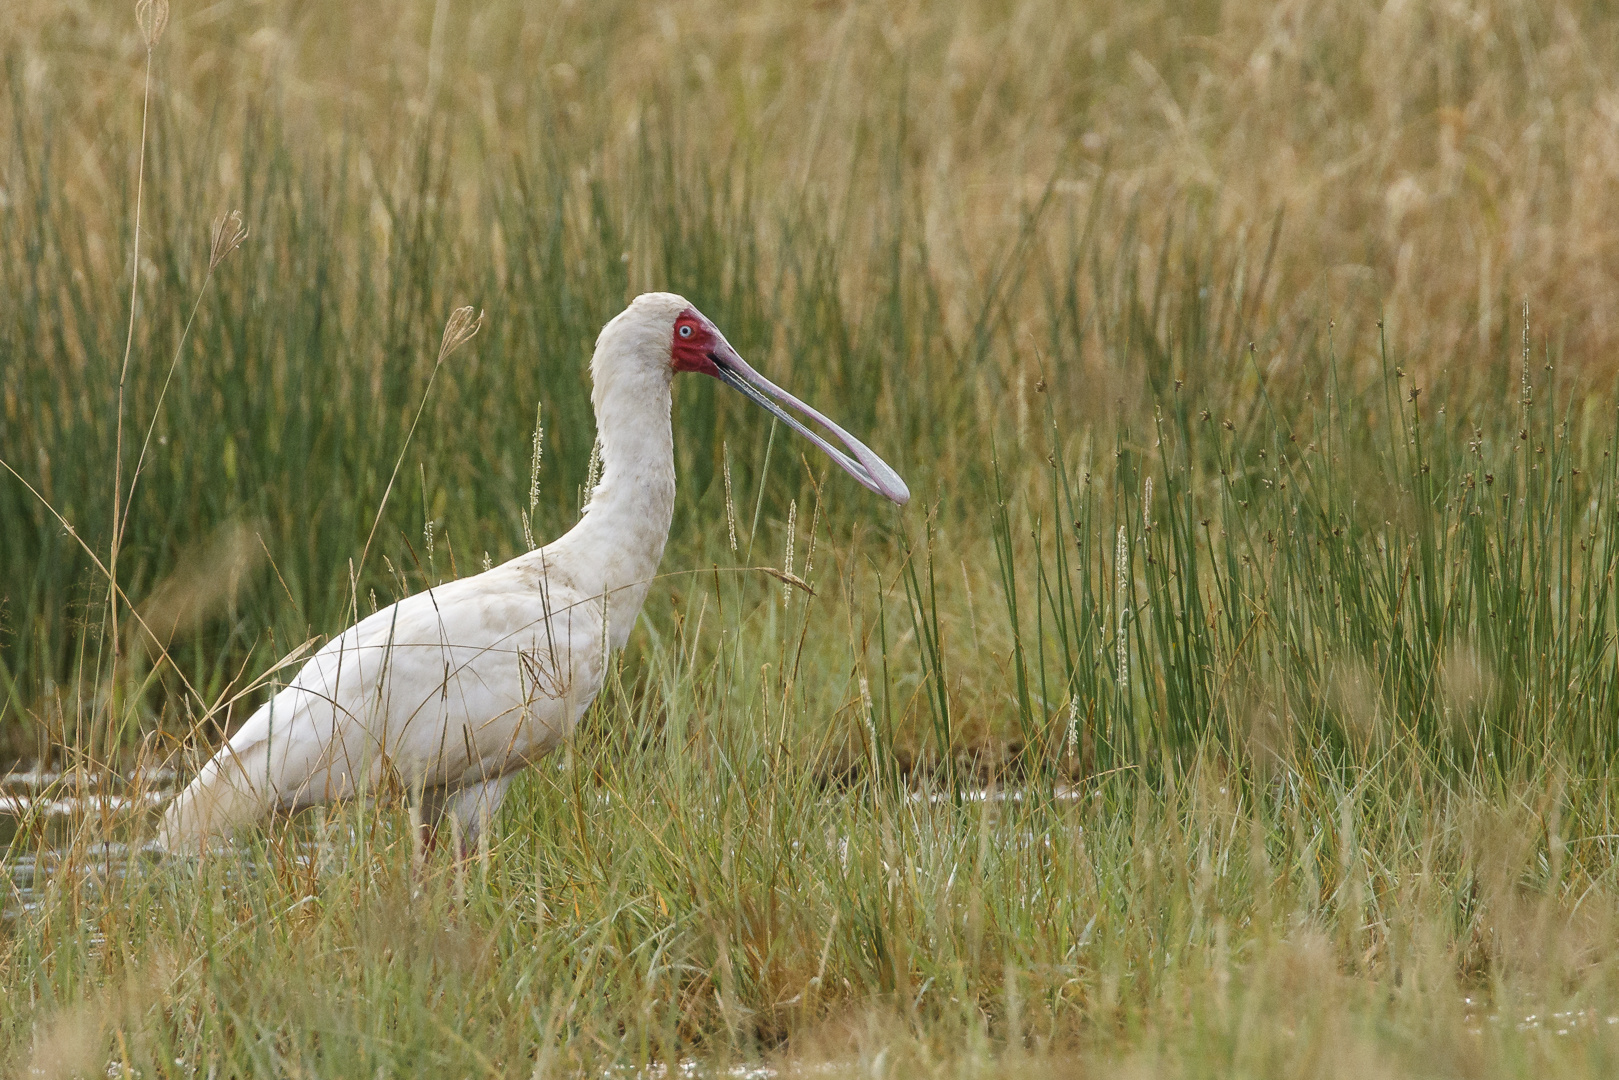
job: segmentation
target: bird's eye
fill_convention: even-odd
[[[690,338],[692,334],[692,327],[689,325],[682,325],[679,329],[679,333],[682,338]]]

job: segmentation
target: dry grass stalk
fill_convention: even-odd
[[[813,505],[811,526],[809,534],[803,570],[803,575],[807,580],[813,569],[819,525],[821,503],[818,488],[816,498]]]
[[[752,568],[769,575],[784,583],[787,588],[783,590],[790,596],[790,589],[795,588],[800,589],[811,596],[816,595],[814,588],[802,578],[790,572],[769,566],[759,566]]]
[[[404,458],[435,384],[438,371],[448,357],[477,333],[483,321],[483,313],[479,310],[475,316],[473,307],[469,305],[454,309],[446,323],[438,355],[414,417],[402,443],[387,485],[380,501],[359,562],[359,569],[363,570],[366,558]],[[358,620],[358,596],[355,572],[351,571],[350,614]]]

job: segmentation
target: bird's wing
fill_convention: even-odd
[[[240,728],[171,807],[165,828],[183,836],[217,832],[277,807],[296,807],[371,790],[386,777],[410,789],[486,779],[504,774],[550,749],[566,735],[600,687],[604,658],[602,606],[566,587],[526,588],[499,569],[411,596],[370,616],[324,646],[291,681]]]

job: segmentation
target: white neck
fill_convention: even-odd
[[[593,363],[593,402],[604,470],[576,527],[528,558],[565,570],[572,583],[587,596],[605,596],[609,618],[610,647],[621,648],[629,636],[660,563],[673,514],[675,483],[671,421],[670,371],[666,365],[621,362],[614,346],[629,344],[600,342]]]

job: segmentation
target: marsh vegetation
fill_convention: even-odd
[[[0,47],[0,495],[0,750],[31,776],[0,792],[11,815],[0,942],[0,1031],[7,1067],[37,1075],[634,1075],[658,1065],[905,1076],[1127,1071],[1150,1075],[1608,1075],[1619,1058],[1616,562],[1619,558],[1619,439],[1612,350],[1619,332],[1619,39],[1600,5],[941,4],[894,10],[853,5],[421,5],[368,1],[179,7],[151,50],[132,12],[49,2],[6,15]],[[642,623],[570,747],[527,776],[472,859],[420,847],[402,798],[283,820],[198,865],[142,857],[152,801],[258,701],[278,659],[397,598],[516,554],[575,521],[594,449],[586,362],[596,331],[633,294],[658,287],[687,294],[756,366],[865,437],[911,484],[905,511],[878,502],[707,383],[678,385],[676,524]],[[436,368],[445,317],[467,303],[486,312],[477,337]],[[800,575],[813,595],[750,567]]]

